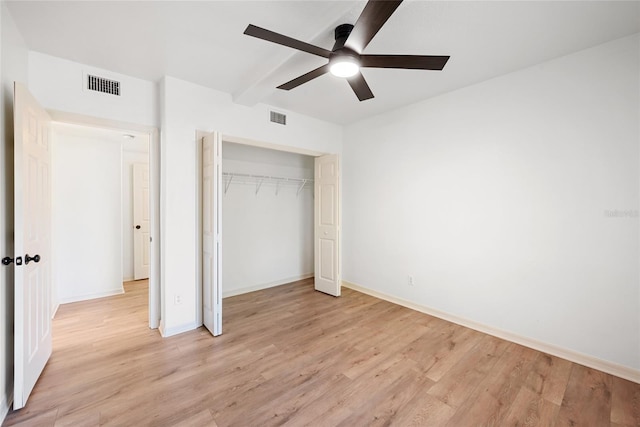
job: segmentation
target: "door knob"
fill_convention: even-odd
[[[140,225],[136,225],[135,227],[136,229],[140,229],[142,227]]]
[[[8,257],[4,257],[1,261],[3,265],[7,266],[11,264],[13,262],[15,262],[16,265],[22,265],[22,257],[16,257],[15,259],[7,256]]]
[[[40,255],[37,254],[32,257],[30,257],[27,253],[25,256],[25,264],[29,264],[29,262],[33,261],[37,263],[40,261]]]

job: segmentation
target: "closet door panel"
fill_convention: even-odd
[[[215,336],[222,335],[222,276],[221,272],[222,262],[222,244],[221,240],[222,208],[222,147],[221,134],[214,132],[203,138],[202,145],[202,270],[202,279],[203,287],[202,292],[203,322],[205,327]]]
[[[315,264],[315,289],[333,296],[340,296],[341,290],[340,267],[340,184],[339,161],[338,155],[326,155],[315,158],[315,200],[314,213],[315,230],[314,234]]]

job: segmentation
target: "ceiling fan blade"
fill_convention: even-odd
[[[361,67],[380,68],[414,69],[429,70],[442,70],[450,57],[448,56],[432,56],[410,55],[361,55],[360,58]]]
[[[363,101],[369,99],[374,98],[373,94],[362,74],[359,72],[352,77],[346,78],[349,84],[353,90],[360,101]]]
[[[314,45],[309,44],[275,32],[250,24],[245,30],[244,34],[268,41],[295,49],[316,55],[326,58],[329,58],[331,51]]]
[[[361,53],[400,4],[402,0],[387,1],[369,0],[354,26],[345,44],[345,46],[359,53]]]
[[[329,70],[329,64],[324,65],[292,80],[277,87],[278,89],[289,90],[299,86],[312,80],[322,75],[327,73]]]

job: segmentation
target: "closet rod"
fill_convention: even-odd
[[[298,188],[295,196],[299,195],[300,191],[308,185],[313,183],[314,179],[304,178],[297,178],[263,175],[228,172],[222,172],[223,178],[225,181],[224,193],[226,194],[232,182],[242,183],[246,184],[249,182],[255,183],[256,187],[255,194],[257,195],[263,184],[276,184],[276,195],[278,195],[281,185],[296,185]]]
[[[227,172],[223,172],[223,177],[228,178],[231,180],[235,177],[242,178],[247,178],[255,180],[267,180],[272,181],[279,182],[304,183],[302,182],[309,183],[313,182],[313,179],[305,178],[296,178],[276,176],[263,175],[251,174],[237,173]]]

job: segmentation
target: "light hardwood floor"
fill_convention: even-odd
[[[25,408],[9,414],[3,425],[32,426],[267,426],[271,425],[352,426],[388,425],[407,426],[640,426],[640,385],[542,353],[344,288],[342,297],[335,298],[313,291],[312,279],[225,299],[223,336],[215,338],[202,329],[164,339],[147,327],[147,282],[127,282],[125,295],[61,306],[54,322],[54,353]]]

